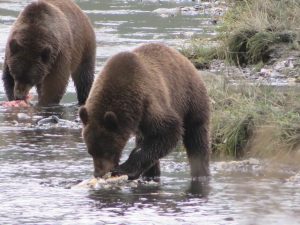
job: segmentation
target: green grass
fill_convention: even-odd
[[[209,68],[209,64],[211,60],[219,58],[217,48],[216,48],[212,46],[208,46],[208,43],[202,40],[197,39],[193,39],[187,44],[181,47],[180,52],[184,55],[189,59],[190,59],[197,69],[207,69]]]
[[[217,38],[218,45],[211,46],[206,44],[200,39],[192,41],[189,47],[183,48],[182,52],[199,68],[204,67],[208,67],[211,60],[216,58],[225,59],[230,63],[239,66],[253,65],[268,62],[271,53],[276,50],[276,45],[280,44],[285,46],[287,49],[291,48],[299,50],[300,32],[300,1],[298,0],[235,0],[227,0],[230,6],[230,10],[224,16],[223,21],[218,29],[219,34]]]
[[[250,84],[245,80],[235,84],[230,83],[225,76],[207,76],[205,78],[212,104],[211,139],[213,156],[217,158],[240,158],[250,156],[273,156],[279,154],[299,151],[300,145],[300,90],[296,88],[271,87],[258,84]],[[238,66],[254,65],[254,69],[259,71],[270,58],[271,53],[280,48],[286,49],[287,53],[291,50],[299,50],[300,36],[300,0],[228,0],[231,9],[226,13],[218,30],[219,34],[213,41],[198,39],[193,40],[180,50],[199,68],[209,67],[209,63],[214,59],[222,59]]]
[[[270,87],[262,85],[253,85],[249,84],[245,81],[238,85],[234,85],[225,79],[220,77],[210,77],[205,78],[212,102],[212,114],[211,129],[212,149],[214,157],[228,158],[239,158],[249,156],[254,154],[258,156],[271,155],[279,151],[296,151],[300,145],[300,103],[298,100],[300,96],[299,91],[292,88],[285,90],[279,87]]]

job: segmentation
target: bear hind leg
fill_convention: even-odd
[[[72,78],[76,89],[77,97],[79,105],[84,105],[89,93],[94,80],[95,60],[95,59],[94,55],[90,55],[90,56],[83,59],[81,64],[78,67],[72,74]]]
[[[191,171],[191,175],[193,179],[201,177],[205,177],[210,175],[209,170],[210,151],[209,144],[209,132],[208,125],[198,122],[194,122],[185,127],[185,131],[183,139],[183,142],[186,149],[190,165]]]

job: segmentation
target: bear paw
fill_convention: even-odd
[[[112,177],[117,176],[121,176],[126,175],[128,176],[128,180],[133,180],[138,179],[142,172],[139,171],[135,169],[126,168],[122,167],[122,165],[117,167],[111,171],[111,175]]]

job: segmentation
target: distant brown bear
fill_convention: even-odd
[[[16,100],[25,100],[30,89],[34,86],[37,88],[39,105],[50,105],[59,103],[64,94],[71,74],[75,85],[79,104],[84,104],[91,88],[94,77],[95,51],[96,47],[95,36],[92,26],[88,18],[76,4],[71,0],[37,0],[28,5],[20,14],[13,26],[7,43],[2,77],[4,84],[5,91],[9,101]]]
[[[208,176],[210,152],[209,143],[209,133],[210,107],[209,98],[205,86],[196,69],[186,58],[177,51],[162,44],[146,44],[130,52],[122,52],[112,57],[106,64],[103,70],[93,85],[86,103],[78,112],[84,125],[83,130],[83,137],[94,162],[94,175],[99,178],[112,169],[114,175],[128,175],[130,179],[136,179],[141,175],[147,178],[154,178],[160,175],[159,160],[171,152],[182,136],[190,164],[192,177]],[[136,147],[131,153],[127,161],[118,166],[123,148],[131,135],[136,135]]]

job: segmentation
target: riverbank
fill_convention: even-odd
[[[233,83],[228,78],[212,74],[208,72],[202,72],[208,88],[212,108],[211,137],[213,157],[217,159],[226,159],[250,157],[271,157],[288,154],[292,153],[300,158],[300,104],[298,100],[300,96],[299,89],[287,87],[272,87],[267,85],[255,84],[251,84],[245,79],[237,85]]]
[[[225,14],[219,21],[218,34],[215,38],[207,39],[194,39],[182,47],[181,51],[194,63],[197,68],[220,74],[225,74],[232,78],[237,77],[242,77],[254,82],[275,85],[290,85],[300,82],[300,15],[300,2],[291,0],[287,1],[280,0],[254,1],[245,0],[243,1],[228,1],[226,2],[229,7]]]
[[[281,158],[288,154],[298,158],[300,154],[300,105],[298,100],[300,96],[298,84],[300,80],[300,3],[292,0],[284,1],[264,0],[252,1],[248,0],[238,1],[230,1],[226,2],[229,8],[219,22],[218,34],[215,38],[205,39],[194,39],[181,48],[181,52],[188,57],[201,72],[207,75],[205,77],[212,103],[212,120],[211,124],[213,157],[219,159],[230,158],[265,157],[277,157]]]

